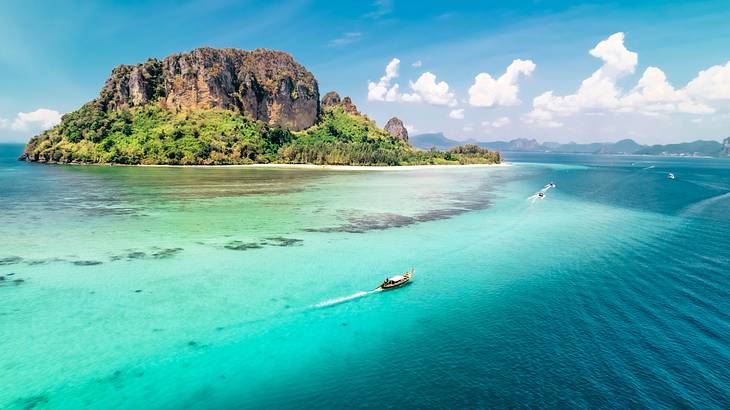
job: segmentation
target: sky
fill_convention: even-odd
[[[453,139],[490,141],[532,137],[540,141],[609,142],[629,138],[648,145],[705,139],[720,140],[730,135],[730,1],[622,1],[583,3],[571,1],[415,1],[381,0],[346,1],[288,0],[277,2],[213,0],[163,1],[6,1],[0,2],[0,142],[21,142],[58,122],[61,116],[95,97],[115,65],[136,63],[203,46],[251,49],[262,47],[287,51],[317,77],[322,95],[330,89],[351,97],[359,109],[382,126],[392,115],[401,118],[412,134],[440,132]]]

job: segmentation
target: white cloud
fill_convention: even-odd
[[[33,131],[40,131],[48,129],[60,123],[61,119],[61,115],[58,111],[42,108],[41,108],[31,112],[21,112],[16,115],[12,122],[6,119],[0,119],[0,129],[10,129],[14,131],[24,132]]]
[[[474,80],[474,84],[468,89],[469,97],[469,105],[480,107],[507,106],[516,105],[520,103],[518,96],[519,88],[517,83],[520,75],[530,76],[537,66],[530,60],[515,59],[507,68],[504,74],[495,80],[489,73],[479,73]]]
[[[510,124],[511,120],[507,117],[500,117],[492,121],[484,121],[480,124],[486,128],[491,127],[496,128],[500,128]]]
[[[696,78],[690,81],[685,88],[685,92],[690,96],[700,98],[711,100],[715,100],[730,99],[730,60],[724,66],[720,65],[716,65],[699,72]]]
[[[385,95],[385,101],[397,101],[399,97],[399,86],[400,85],[396,84],[389,89],[387,91]]]
[[[360,39],[363,33],[357,32],[345,32],[339,37],[332,40],[328,42],[328,46],[333,47],[343,46],[354,42]]]
[[[715,112],[715,109],[705,104],[697,102],[688,101],[684,101],[677,104],[677,111],[684,113],[695,114],[711,114]]]
[[[418,132],[418,130],[415,126],[408,124],[404,124],[404,126],[409,134],[410,135],[414,133]]]
[[[453,109],[455,110],[451,110],[449,114],[449,117],[453,119],[463,119],[464,117],[464,109]]]
[[[656,67],[648,67],[637,84],[631,92],[623,98],[624,103],[629,106],[634,106],[646,103],[651,103],[677,101],[681,100],[682,96],[669,84],[663,71]]]
[[[390,85],[391,81],[399,76],[399,70],[400,60],[397,58],[393,58],[388,64],[385,69],[385,75],[381,77],[377,83],[373,82],[368,82],[368,100],[373,101],[396,101],[398,96],[398,90],[399,88],[398,83],[392,86]]]
[[[610,77],[618,77],[625,74],[633,73],[638,62],[638,54],[627,49],[624,44],[624,33],[617,32],[597,44],[594,48],[589,51],[591,55],[604,61],[604,65],[599,70],[601,76]]]
[[[456,99],[453,93],[449,91],[449,85],[443,81],[437,82],[435,75],[429,72],[425,72],[414,82],[409,82],[409,86],[412,92],[401,94],[399,84],[391,84],[393,80],[399,77],[399,72],[400,60],[394,57],[385,68],[385,75],[381,77],[377,83],[371,81],[368,84],[368,100],[373,101],[382,101],[393,102],[397,101],[408,102],[425,102],[430,104],[454,106],[457,104]]]
[[[602,60],[604,64],[590,76],[583,80],[576,93],[557,97],[552,90],[533,98],[533,110],[522,117],[523,122],[539,127],[559,127],[563,124],[554,118],[560,116],[564,117],[579,113],[590,114],[600,114],[606,112],[633,112],[651,116],[664,115],[672,113],[701,114],[715,113],[716,109],[707,104],[707,100],[720,99],[730,99],[730,62],[725,66],[715,66],[703,71],[683,89],[676,89],[669,83],[665,74],[660,68],[650,66],[646,69],[637,83],[630,91],[625,92],[616,85],[618,80],[634,72],[638,63],[638,54],[625,48],[623,33],[615,33],[599,43],[589,51],[591,55]]]
[[[422,66],[422,62],[421,60],[417,60],[411,64],[412,67],[417,68],[421,67]]]
[[[657,67],[648,67],[635,87],[626,95],[621,98],[619,111],[623,112],[630,111],[636,111],[648,115],[655,115],[663,113],[679,112],[693,114],[709,114],[715,111],[712,107],[697,101],[693,101],[685,90],[677,90],[667,81],[665,73]]]
[[[441,105],[454,106],[457,104],[456,99],[453,93],[449,91],[449,85],[444,81],[437,82],[434,74],[430,72],[425,72],[414,82],[410,82],[410,87],[413,92],[412,94],[405,94],[402,96],[404,101],[423,101],[435,105]]]
[[[551,112],[541,109],[533,109],[532,111],[526,114],[522,117],[522,121],[527,124],[542,128],[554,128],[563,126],[563,124],[559,122],[554,120]]]
[[[469,132],[473,131],[473,126],[471,125],[467,125],[462,128],[462,130],[465,132]]]
[[[594,56],[603,60],[603,65],[588,78],[584,80],[575,94],[564,96],[555,96],[551,90],[533,99],[533,106],[537,109],[563,114],[571,114],[583,110],[613,108],[619,107],[619,97],[620,91],[616,85],[618,79],[634,72],[638,59],[638,55],[627,50],[624,45],[624,33],[615,33],[599,43],[589,53]]]
[[[416,93],[411,93],[413,94],[402,94],[397,96],[397,99],[404,102],[421,102],[422,100],[421,96],[420,95]]]

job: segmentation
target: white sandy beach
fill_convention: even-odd
[[[432,169],[447,169],[501,167],[510,167],[510,163],[503,162],[498,164],[477,164],[455,165],[416,165],[394,166],[363,166],[341,165],[291,164],[272,163],[264,164],[226,165],[133,165],[111,164],[114,165],[129,166],[152,167],[187,168],[278,168],[299,169],[322,170],[349,171],[402,171]]]

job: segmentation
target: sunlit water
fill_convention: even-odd
[[[728,408],[730,404],[730,160],[597,156],[507,155],[512,167],[405,171],[343,172],[283,169],[194,169],[50,166],[15,162],[21,146],[0,146],[0,408],[378,408],[571,407]],[[396,291],[370,292],[387,276],[414,267],[418,268],[412,284]],[[528,199],[552,180],[558,185],[541,200]]]

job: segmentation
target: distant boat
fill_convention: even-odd
[[[388,290],[397,288],[402,286],[409,282],[412,276],[415,272],[415,268],[412,268],[410,271],[406,272],[402,275],[398,275],[386,278],[382,284],[376,289],[383,290]]]
[[[676,178],[674,174],[670,172],[669,174],[668,172],[667,178],[673,180]]]

